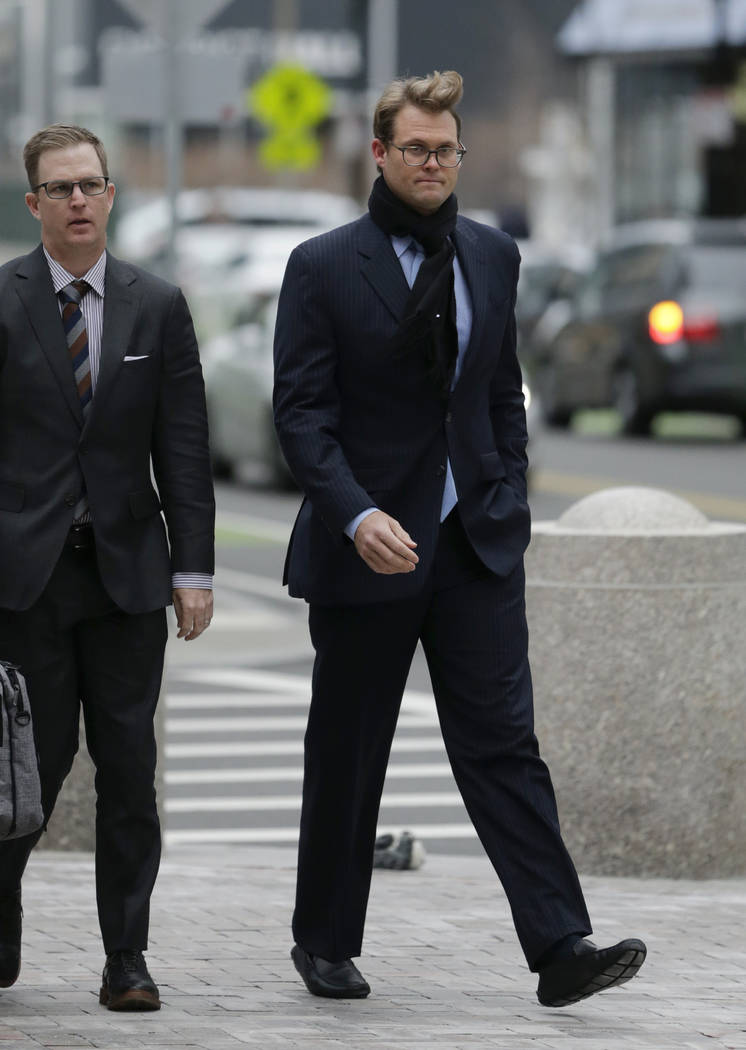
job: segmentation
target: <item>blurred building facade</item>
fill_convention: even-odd
[[[595,176],[597,211],[595,222],[600,231],[620,221],[675,216],[731,216],[746,215],[746,0],[581,0],[558,34],[558,48],[578,66],[581,76],[581,110]]]
[[[746,77],[736,59],[746,35],[746,0],[464,0],[456,7],[446,0],[149,0],[0,0],[0,105],[5,118],[0,129],[0,211],[4,211],[3,183],[12,184],[15,202],[20,176],[19,151],[27,135],[54,118],[84,122],[106,136],[116,181],[133,196],[162,191],[169,183],[163,121],[176,107],[184,146],[180,184],[187,186],[279,184],[337,190],[365,199],[374,172],[369,152],[371,100],[389,74],[422,74],[434,68],[458,68],[465,76],[464,136],[469,152],[458,188],[464,206],[493,210],[518,233],[524,228],[548,241],[591,240],[616,220],[676,214],[734,214],[746,212]],[[331,85],[334,105],[318,130],[323,146],[320,165],[309,170],[273,174],[262,166],[258,149],[266,130],[249,110],[246,90],[277,62],[298,62]],[[713,60],[721,43],[732,47],[719,73]]]
[[[43,122],[54,119],[80,120],[100,130],[112,146],[112,160],[120,185],[157,190],[165,185],[162,133],[165,58],[156,34],[175,35],[181,68],[178,94],[185,134],[183,185],[256,184],[274,180],[259,164],[256,150],[264,130],[247,110],[245,90],[278,60],[298,61],[323,77],[334,89],[334,111],[319,129],[325,145],[322,164],[312,171],[281,175],[281,182],[366,195],[374,171],[369,156],[370,98],[382,86],[369,66],[377,43],[369,38],[376,7],[395,21],[388,39],[378,43],[378,67],[393,74],[425,73],[435,68],[457,68],[464,74],[466,89],[462,108],[469,156],[461,182],[461,194],[467,205],[519,213],[527,204],[521,154],[537,140],[547,97],[574,99],[575,73],[556,51],[555,34],[574,5],[572,0],[465,0],[457,9],[444,0],[235,0],[0,0],[0,10],[11,21],[27,71],[14,74],[5,62],[1,73],[19,81],[18,98],[10,100],[9,132],[1,145],[0,172],[18,175],[18,151],[25,137]]]

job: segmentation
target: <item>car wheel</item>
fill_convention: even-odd
[[[234,472],[234,463],[217,450],[218,440],[218,416],[217,409],[207,400],[207,413],[209,430],[210,456],[210,461],[213,478],[223,480],[229,480],[233,478]]]
[[[549,426],[563,429],[570,426],[574,410],[558,403],[555,394],[555,381],[552,371],[547,369],[537,378],[538,382],[540,414],[544,423]]]
[[[612,379],[613,398],[612,403],[614,408],[620,416],[622,432],[627,435],[646,436],[650,434],[652,420],[655,413],[651,408],[643,403],[637,375],[630,367],[617,370]]]
[[[232,480],[234,473],[234,469],[233,465],[230,461],[212,451],[211,456],[211,465],[213,477],[222,480]]]

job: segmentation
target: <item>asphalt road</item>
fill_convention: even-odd
[[[191,645],[173,641],[169,648],[165,760],[166,782],[166,839],[174,843],[272,843],[292,847],[296,839],[302,772],[302,746],[312,661],[303,603],[287,598],[280,585],[285,546],[300,498],[296,493],[277,493],[249,484],[218,485],[218,568],[216,580],[216,615],[209,633]],[[534,520],[553,519],[576,500],[598,489],[623,484],[661,487],[687,497],[712,518],[746,522],[746,444],[733,440],[724,424],[697,419],[651,441],[616,438],[605,417],[582,419],[578,432],[542,432],[532,438],[532,507]],[[380,821],[381,830],[409,828],[423,838],[428,851],[474,853],[480,850],[451,776],[438,729],[424,661],[419,653],[410,676],[388,775]]]

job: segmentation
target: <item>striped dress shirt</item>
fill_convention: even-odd
[[[104,251],[94,265],[80,278],[76,277],[69,272],[49,254],[45,245],[44,249],[61,315],[63,304],[59,297],[59,292],[73,281],[78,279],[85,280],[91,288],[82,298],[80,308],[87,328],[91,382],[94,395],[98,376],[102,341],[106,262],[106,251]],[[172,587],[177,588],[190,587],[202,589],[212,589],[213,578],[210,574],[194,573],[177,573],[172,575]],[[86,523],[91,521],[90,510],[79,519],[79,523]]]

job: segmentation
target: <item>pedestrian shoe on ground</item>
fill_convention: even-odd
[[[296,944],[291,951],[291,957],[309,992],[314,995],[331,998],[366,998],[370,992],[370,987],[350,959],[339,962],[331,962],[310,954]]]
[[[7,988],[14,984],[20,974],[21,956],[22,918],[21,895],[20,889],[10,895],[0,896],[0,988]]]
[[[403,831],[398,834],[383,834],[378,836],[375,841],[373,867],[395,870],[414,870],[420,867],[424,861],[426,855],[424,845],[408,831]]]
[[[537,996],[542,1005],[550,1007],[562,1007],[579,1001],[605,989],[624,983],[636,975],[646,958],[646,946],[640,939],[626,939],[611,947],[600,950],[591,940],[579,939],[573,947],[571,955],[551,963],[540,969]]]
[[[148,1011],[160,1009],[161,1004],[158,990],[148,971],[141,950],[121,950],[109,954],[104,968],[99,999],[99,1003],[115,1011]]]

